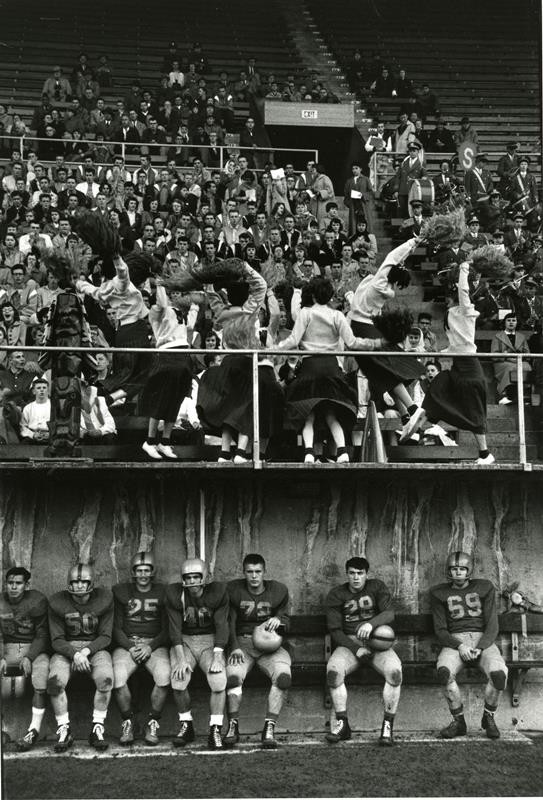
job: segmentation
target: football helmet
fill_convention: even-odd
[[[185,576],[191,574],[201,574],[201,579],[198,584],[190,583],[191,587],[204,585],[207,575],[207,565],[201,558],[191,558],[185,560],[182,565],[181,574],[183,586],[188,587],[184,579]]]
[[[78,563],[69,570],[68,577],[68,591],[70,594],[82,596],[90,593],[94,587],[94,573],[92,567],[89,565]],[[85,581],[88,587],[84,590],[74,589],[72,584],[77,581]]]
[[[146,551],[140,551],[133,556],[131,563],[131,572],[133,577],[135,577],[136,572],[136,567],[141,566],[147,566],[151,567],[151,576],[154,576],[155,572],[155,562],[153,553]]]
[[[458,566],[467,568],[467,578],[469,579],[473,572],[473,560],[472,556],[465,552],[461,551],[456,551],[449,554],[446,564],[446,573],[448,578],[451,579],[451,569]]]

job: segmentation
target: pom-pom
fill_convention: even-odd
[[[222,339],[224,347],[235,349],[258,349],[260,346],[256,333],[256,315],[248,315],[243,313],[239,313],[224,323],[222,331]]]
[[[473,269],[483,277],[498,281],[503,280],[509,276],[514,267],[513,263],[497,246],[491,245],[485,245],[472,251],[470,255],[470,259]]]
[[[79,270],[66,256],[54,254],[46,258],[46,268],[54,274],[58,282],[59,288],[64,289],[74,286],[74,278],[79,277]]]
[[[198,280],[189,272],[183,269],[177,269],[163,274],[161,278],[162,284],[167,291],[172,292],[172,291],[187,292],[198,291],[202,289],[202,283]]]
[[[141,286],[148,278],[155,274],[158,265],[155,259],[150,255],[141,253],[131,252],[124,257],[124,260],[129,269],[130,279],[133,284],[137,287]]]
[[[245,265],[244,261],[238,258],[230,258],[218,261],[211,265],[195,268],[194,273],[195,277],[203,283],[209,283],[225,285],[226,284],[241,281],[244,277],[245,269]]]
[[[113,259],[121,253],[121,242],[117,230],[99,214],[94,214],[86,211],[79,219],[76,226],[76,231],[82,240],[91,247],[92,252],[102,259],[102,274],[109,279],[115,276],[115,271]]]
[[[461,241],[466,234],[466,229],[465,214],[463,209],[458,209],[447,214],[437,214],[429,218],[423,223],[420,234],[421,238],[431,245],[445,247],[450,246]]]
[[[372,322],[382,335],[383,339],[394,346],[404,341],[413,325],[414,321],[413,316],[409,310],[401,307],[389,308],[384,307],[379,315],[372,316]]]

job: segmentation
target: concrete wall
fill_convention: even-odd
[[[351,555],[366,554],[374,575],[383,579],[393,590],[398,610],[409,612],[428,611],[428,587],[443,579],[443,563],[449,549],[465,549],[476,554],[476,573],[492,580],[500,591],[516,579],[534,602],[543,603],[543,482],[536,474],[476,475],[452,471],[423,472],[382,470],[378,472],[324,471],[314,476],[298,471],[255,474],[249,471],[195,472],[144,470],[123,472],[79,470],[45,471],[32,469],[4,476],[0,482],[0,517],[2,573],[13,564],[22,564],[33,571],[32,586],[48,594],[64,587],[68,567],[77,560],[94,562],[98,584],[109,585],[127,578],[130,559],[135,550],[154,548],[160,581],[178,580],[182,559],[200,551],[201,535],[205,540],[205,553],[215,577],[223,581],[239,575],[242,556],[249,551],[262,552],[268,563],[268,575],[286,583],[290,587],[293,613],[319,613],[329,588],[343,579],[343,563]],[[542,689],[535,671],[513,718],[526,721],[524,727],[541,727]],[[311,710],[299,703],[293,692],[282,722],[291,729],[305,729],[301,709],[317,721],[325,718],[321,698]],[[422,691],[436,694],[435,687],[406,689],[405,695]],[[379,689],[354,689],[375,696],[378,710]],[[205,505],[205,532],[200,529],[200,514]],[[419,718],[411,727],[432,727]]]

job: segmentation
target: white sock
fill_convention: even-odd
[[[39,732],[41,728],[41,726],[45,712],[45,708],[40,708],[32,707],[32,717],[29,726],[28,730],[33,729]]]
[[[191,711],[186,711],[188,712],[179,712],[178,715],[179,721],[183,722],[184,721],[191,721],[193,720]]]
[[[59,727],[66,724],[69,725],[69,715],[67,711],[66,713],[56,716],[57,724]]]
[[[93,724],[100,724],[104,725],[107,714],[107,710],[105,711],[101,711],[93,708]]]
[[[223,725],[224,714],[213,714],[211,715],[210,716],[210,723],[209,721],[210,726],[216,725],[221,726]]]

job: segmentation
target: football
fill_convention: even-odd
[[[254,628],[252,636],[254,646],[259,650],[263,652],[270,653],[275,652],[281,645],[283,640],[279,633],[268,631],[265,628],[266,623],[265,622]]]
[[[373,630],[367,642],[369,648],[376,651],[385,651],[389,649],[394,645],[396,638],[394,630],[389,625],[380,625]]]

